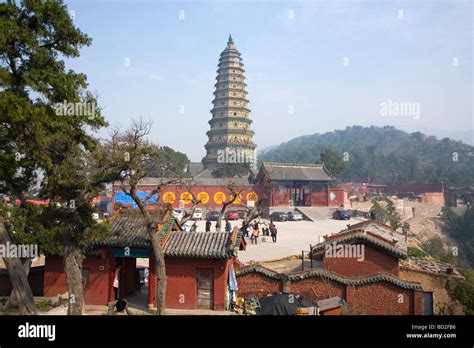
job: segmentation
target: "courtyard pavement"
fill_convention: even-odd
[[[302,250],[309,251],[310,244],[314,245],[319,243],[319,237],[325,235],[336,233],[347,227],[347,224],[354,224],[364,220],[363,219],[353,218],[350,220],[339,220],[327,219],[314,222],[308,221],[298,221],[274,222],[278,230],[277,239],[277,243],[273,243],[270,236],[263,236],[260,234],[257,245],[251,244],[250,239],[247,239],[247,250],[239,252],[239,261],[246,263],[253,261],[258,262],[276,260],[291,256],[300,255]],[[203,231],[205,228],[205,220],[198,222],[198,231]],[[241,227],[241,220],[231,221],[232,227],[236,226]],[[215,222],[212,222],[211,231],[215,231]],[[267,220],[261,219],[260,221],[268,222]]]

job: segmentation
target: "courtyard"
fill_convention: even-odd
[[[247,244],[247,250],[239,252],[239,260],[244,263],[270,261],[297,255],[301,255],[302,250],[309,251],[310,244],[314,245],[318,243],[320,236],[336,233],[347,227],[347,224],[353,224],[364,220],[363,219],[353,218],[350,220],[337,220],[329,219],[314,221],[297,221],[275,222],[278,231],[277,238],[277,242],[273,243],[270,236],[263,236],[260,227],[260,235],[258,239],[258,244],[252,244],[249,238],[246,238]],[[197,224],[198,227],[197,232],[205,231],[205,221],[199,221]],[[231,221],[232,228],[235,226],[241,227],[242,220]],[[215,231],[215,221],[212,221],[211,232]],[[259,221],[268,223],[268,220],[262,219]],[[224,227],[225,220],[221,223]]]

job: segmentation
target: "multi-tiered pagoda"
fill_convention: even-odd
[[[256,146],[253,142],[253,137],[254,133],[250,127],[252,122],[249,117],[250,113],[249,102],[247,95],[243,64],[240,52],[236,48],[231,36],[229,36],[227,46],[220,56],[217,73],[214,96],[212,114],[212,119],[209,121],[210,129],[207,133],[209,140],[205,146],[207,153],[202,162],[205,168],[210,169],[214,168],[221,163],[250,163],[253,167],[255,158],[255,150]]]

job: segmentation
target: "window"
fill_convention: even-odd
[[[234,112],[233,115],[236,116],[237,114],[238,113]]]

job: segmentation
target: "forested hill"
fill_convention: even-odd
[[[346,155],[345,169],[342,174],[343,179],[371,177],[373,183],[394,184],[408,184],[431,183],[443,181],[449,185],[474,185],[474,147],[463,143],[446,138],[439,140],[435,137],[416,132],[410,134],[390,126],[382,127],[369,127],[353,126],[345,129],[321,134],[308,135],[295,138],[259,155],[259,159],[266,161],[296,163],[294,162],[312,163],[321,162],[321,153],[328,149],[333,150],[342,156]]]

